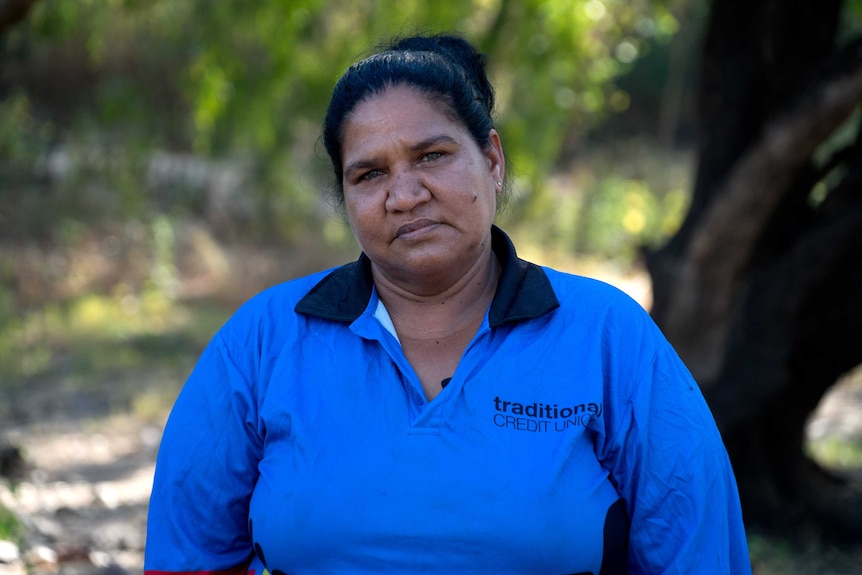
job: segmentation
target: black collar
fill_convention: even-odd
[[[492,230],[492,248],[502,267],[502,272],[489,314],[489,324],[493,329],[505,323],[537,318],[559,307],[559,303],[548,278],[540,267],[517,257],[513,244],[503,231],[494,226]],[[372,293],[373,285],[370,260],[363,252],[358,260],[336,269],[321,280],[299,302],[294,309],[298,313],[341,322],[352,323],[365,311]]]

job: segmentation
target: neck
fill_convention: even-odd
[[[467,329],[475,331],[494,297],[500,272],[500,267],[493,252],[490,252],[447,288],[437,290],[413,289],[409,286],[389,281],[372,266],[372,271],[378,294],[389,312],[399,337],[422,340],[446,338]]]

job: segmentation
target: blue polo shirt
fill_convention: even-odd
[[[403,352],[374,288],[368,259],[273,287],[250,301],[216,334],[180,394],[165,428],[150,505],[145,565],[147,573],[245,573],[287,575],[310,573],[603,573],[751,573],[734,476],[716,426],[693,379],[647,314],[627,296],[604,283],[543,268],[518,259],[509,238],[494,228],[494,250],[503,268],[496,295],[482,324],[444,390],[430,402]]]

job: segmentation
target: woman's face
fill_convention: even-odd
[[[497,182],[503,180],[504,158],[498,134],[492,128],[487,149],[480,148],[465,127],[448,115],[448,109],[417,90],[396,85],[358,105],[347,119],[343,133],[343,185],[347,217],[360,245],[371,260],[375,271],[398,283],[406,282],[418,288],[448,287],[491,252],[490,231],[496,208]]]

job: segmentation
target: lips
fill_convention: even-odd
[[[423,229],[437,225],[438,222],[428,219],[420,219],[405,224],[399,227],[396,232],[396,237],[401,237]]]

